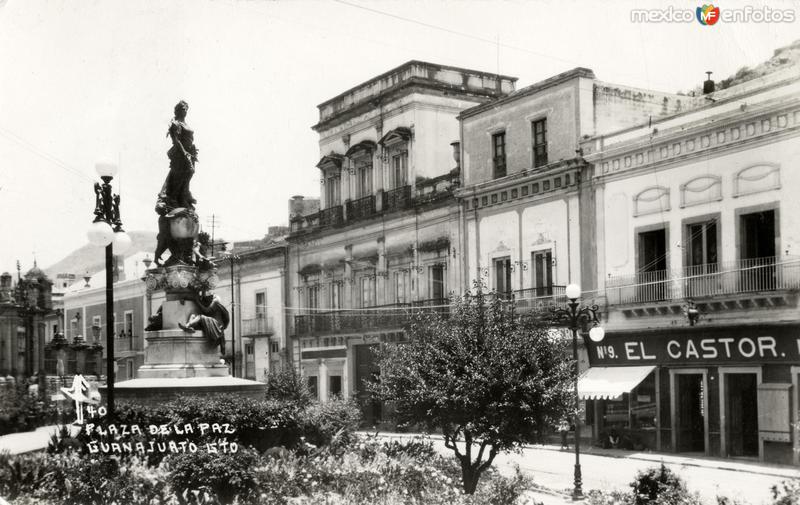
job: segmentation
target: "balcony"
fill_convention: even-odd
[[[123,352],[138,352],[143,350],[143,342],[141,338],[136,336],[130,337],[114,338],[114,348],[115,354]]]
[[[241,333],[243,337],[265,336],[274,335],[274,327],[272,318],[264,315],[260,315],[254,318],[242,319],[242,328]]]
[[[375,199],[375,195],[370,195],[359,199],[347,201],[346,206],[347,217],[348,221],[368,218],[376,214]]]
[[[319,212],[319,226],[329,226],[338,225],[343,223],[343,209],[341,205],[334,206],[324,209]]]
[[[704,298],[733,297],[739,295],[772,293],[800,289],[800,259],[790,258],[763,257],[725,263],[697,265],[675,270],[664,270],[627,275],[609,277],[606,287],[606,294],[609,305],[629,305],[658,303],[679,300],[692,299],[696,301]]]
[[[345,334],[376,330],[399,329],[405,326],[409,322],[412,315],[418,311],[448,313],[449,309],[447,299],[431,299],[408,303],[401,303],[357,309],[335,310],[295,316],[295,331],[297,335],[336,334]]]
[[[382,203],[382,209],[389,212],[401,210],[409,208],[412,204],[411,195],[411,185],[406,185],[389,191],[385,191],[381,194],[383,198]]]
[[[518,311],[549,311],[551,307],[557,306],[562,307],[568,302],[565,293],[566,286],[561,286],[551,285],[513,291],[515,304]]]

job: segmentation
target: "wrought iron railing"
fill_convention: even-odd
[[[143,351],[143,344],[142,339],[137,336],[133,336],[129,337],[119,337],[114,339],[114,344],[115,352],[139,351]]]
[[[272,318],[265,315],[260,315],[253,318],[246,318],[242,320],[242,336],[270,335],[274,333],[274,327]]]
[[[565,293],[565,286],[557,285],[536,287],[514,291],[514,299],[517,310],[549,310],[550,307],[557,306],[563,306],[567,301]]]
[[[341,205],[334,206],[324,209],[319,212],[319,225],[322,226],[337,225],[343,223],[343,209]]]
[[[355,220],[370,217],[376,213],[375,206],[375,195],[370,195],[359,199],[346,201],[347,220]]]
[[[295,331],[298,335],[321,334],[341,334],[372,330],[401,328],[410,322],[412,316],[418,311],[435,312],[445,314],[449,312],[449,301],[445,299],[430,299],[407,303],[400,303],[357,309],[324,311],[311,314],[295,315]]]
[[[750,293],[800,289],[800,258],[790,257],[763,257],[722,263],[696,265],[674,270],[664,270],[626,275],[610,276],[606,285],[606,294],[609,305],[631,304],[699,298]]]
[[[412,202],[411,197],[411,186],[409,185],[399,187],[388,191],[384,191],[382,195],[383,196],[382,207],[382,211],[393,211],[406,209],[410,207]]]

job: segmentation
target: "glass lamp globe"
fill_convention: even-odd
[[[113,243],[113,253],[116,255],[121,255],[128,251],[132,244],[132,240],[126,232],[122,231],[114,232]]]
[[[575,284],[569,284],[565,290],[566,297],[573,300],[579,298],[581,294],[581,289],[579,285]]]
[[[112,227],[107,223],[103,221],[98,221],[92,223],[87,231],[87,236],[90,243],[96,246],[106,246],[110,244],[114,237],[114,233]]]
[[[592,341],[597,343],[602,341],[604,337],[604,329],[599,326],[593,326],[589,332],[589,336]]]
[[[115,163],[108,161],[101,161],[96,163],[95,167],[97,174],[101,177],[112,177],[116,176],[118,169],[117,165]]]

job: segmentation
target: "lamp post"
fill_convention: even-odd
[[[107,360],[106,366],[107,384],[107,408],[109,413],[114,413],[114,331],[113,280],[113,259],[114,253],[120,255],[125,253],[130,247],[132,241],[122,228],[119,206],[120,199],[118,195],[112,195],[111,181],[118,171],[116,164],[108,162],[98,162],[95,168],[103,183],[95,183],[94,188],[96,199],[94,214],[95,218],[89,228],[87,235],[91,244],[105,248],[106,300],[106,338]]]
[[[578,300],[581,294],[581,288],[576,284],[571,284],[566,287],[566,296],[569,300],[566,308],[557,308],[553,310],[555,318],[559,321],[567,324],[572,333],[573,347],[573,358],[575,362],[574,391],[575,410],[574,408],[575,450],[574,481],[573,500],[583,499],[582,486],[582,478],[580,462],[580,426],[578,380],[579,373],[578,352],[577,340],[579,325],[582,321],[594,324],[589,333],[590,339],[596,342],[602,341],[604,334],[603,328],[598,325],[599,321],[598,317],[599,307],[595,305],[581,307]]]
[[[223,260],[228,261],[230,265],[231,297],[231,312],[230,316],[231,324],[232,346],[232,351],[231,366],[232,376],[236,378],[236,344],[235,323],[236,319],[235,314],[235,298],[234,275],[234,264],[239,262],[241,260],[240,256],[231,251],[231,252],[223,257]]]

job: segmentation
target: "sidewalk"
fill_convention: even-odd
[[[5,452],[12,454],[19,454],[46,449],[52,434],[56,433],[58,429],[57,425],[40,427],[33,431],[14,433],[0,436],[0,453]],[[73,435],[77,434],[80,428],[76,426],[71,427]]]
[[[789,478],[800,478],[800,469],[792,466],[770,464],[754,461],[745,461],[701,456],[697,457],[691,457],[670,453],[639,452],[616,449],[604,449],[592,446],[586,447],[581,446],[581,455],[587,455],[645,461],[657,464],[663,463],[678,466],[707,468]],[[574,453],[574,446],[569,450],[563,450],[557,445],[524,444],[523,450],[541,450],[554,451],[560,453]],[[422,437],[422,434],[414,433],[402,433],[378,432],[378,436],[398,439]],[[442,435],[424,435],[433,440],[442,440]],[[359,432],[363,434],[374,434],[374,432]]]

